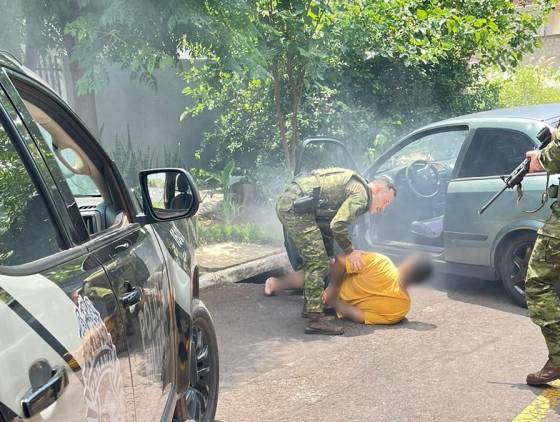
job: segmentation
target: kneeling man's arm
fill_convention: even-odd
[[[346,255],[338,255],[331,263],[329,270],[329,284],[323,295],[324,302],[334,307],[334,302],[338,297],[343,277],[346,272]]]

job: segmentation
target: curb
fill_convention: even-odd
[[[290,264],[286,252],[276,254],[272,255],[221,270],[213,272],[202,274],[200,278],[200,290],[214,285],[228,283],[234,283],[270,271],[290,268]]]

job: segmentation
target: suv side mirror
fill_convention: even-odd
[[[189,218],[197,213],[200,202],[200,195],[192,177],[186,170],[178,168],[161,168],[141,171],[139,175],[142,192],[145,217],[147,223],[177,220],[183,218]]]

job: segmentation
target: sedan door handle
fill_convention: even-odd
[[[64,366],[58,366],[52,369],[51,376],[44,384],[36,388],[30,389],[24,396],[21,401],[24,418],[30,418],[42,411],[54,403],[61,395],[65,390],[68,384],[68,376]]]
[[[127,308],[139,303],[142,297],[142,291],[140,287],[132,287],[131,290],[124,293],[120,297],[123,307]]]

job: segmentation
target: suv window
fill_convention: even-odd
[[[7,266],[27,263],[61,251],[58,234],[43,200],[36,188],[26,168],[6,131],[0,122],[0,265]]]
[[[72,193],[75,197],[92,196],[101,196],[100,192],[93,181],[90,176],[82,174],[76,174],[69,170],[62,162],[58,155],[54,154],[57,164],[61,171]],[[79,158],[73,150],[67,148],[60,151],[60,155],[72,166],[76,166],[77,162]],[[50,150],[54,153],[53,139],[51,135],[42,125],[37,125],[42,135]]]
[[[463,178],[470,177],[483,177],[507,175],[524,159],[526,151],[535,148],[535,143],[525,134],[517,131],[505,129],[478,129],[475,134],[463,160],[463,164],[458,176]]]
[[[396,168],[405,167],[417,160],[435,161],[444,163],[453,169],[460,150],[468,132],[467,128],[459,130],[452,130],[434,133],[421,137],[402,148],[394,154],[379,168],[378,172],[386,172]]]

